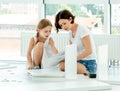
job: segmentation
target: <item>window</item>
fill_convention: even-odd
[[[111,7],[111,33],[114,34],[120,34],[120,4],[112,4]]]
[[[15,3],[9,2],[11,3],[0,3],[0,36],[3,37],[20,37],[20,32],[23,31],[29,30],[29,31],[33,29],[34,29],[35,26],[37,22],[38,18],[38,7],[36,3]]]
[[[46,14],[46,18],[50,19],[50,21],[51,19],[53,24],[54,24],[54,20],[56,12],[60,11],[58,10],[66,9],[70,10],[75,16],[76,17],[75,20],[76,22],[86,26],[93,32],[91,33],[98,34],[102,34],[104,33],[103,29],[104,19],[104,8],[102,4],[84,4],[80,5],[76,4],[78,5],[74,4],[46,4],[46,9],[45,7]]]
[[[39,20],[39,19],[44,16],[40,16],[43,15],[41,11],[43,7],[43,5],[42,7],[43,1],[41,0],[23,0],[25,1],[19,0],[11,0],[3,1],[5,0],[0,0],[0,45],[1,43],[0,48],[0,55],[15,55],[13,56],[18,55],[20,55],[20,36],[22,31],[34,31],[36,30],[36,26]]]

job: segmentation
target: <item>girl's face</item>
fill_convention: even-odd
[[[62,29],[66,30],[70,30],[71,26],[71,19],[60,19],[58,22],[58,23]]]
[[[51,33],[51,31],[52,27],[50,26],[48,26],[44,28],[40,30],[39,29],[39,33],[40,37],[47,39],[48,37]]]

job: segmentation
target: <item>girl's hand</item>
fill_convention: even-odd
[[[33,69],[33,65],[29,65],[28,70],[32,70]]]
[[[51,38],[50,37],[49,43],[51,46],[53,53],[56,54],[58,53],[58,51],[55,46],[54,43],[53,39]]]
[[[54,46],[54,42],[52,38],[50,38],[49,43],[51,46],[52,48]]]

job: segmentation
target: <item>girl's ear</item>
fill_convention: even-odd
[[[41,29],[37,29],[37,32],[41,31],[39,30]]]

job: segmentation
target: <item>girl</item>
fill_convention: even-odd
[[[55,21],[55,26],[57,30],[58,33],[59,31],[59,29],[64,29],[62,30],[69,31],[70,33],[70,43],[77,44],[77,72],[80,74],[87,74],[88,76],[89,72],[91,74],[95,74],[96,72],[96,56],[95,49],[90,33],[88,29],[87,28],[80,25],[74,22],[75,16],[72,15],[70,11],[66,10],[63,10],[61,11],[56,14]],[[60,69],[63,70],[65,69],[64,65],[64,61],[60,63]]]
[[[41,65],[43,62],[44,57],[45,59],[45,55],[47,55],[47,57],[58,53],[57,49],[55,48],[53,39],[49,36],[51,33],[52,25],[50,21],[46,19],[42,19],[38,24],[37,29],[37,34],[36,36],[31,38],[30,40],[29,47],[27,52],[27,56],[28,66],[29,64],[28,69],[39,68],[41,68],[42,65]],[[47,50],[45,54],[44,51],[44,50]]]

